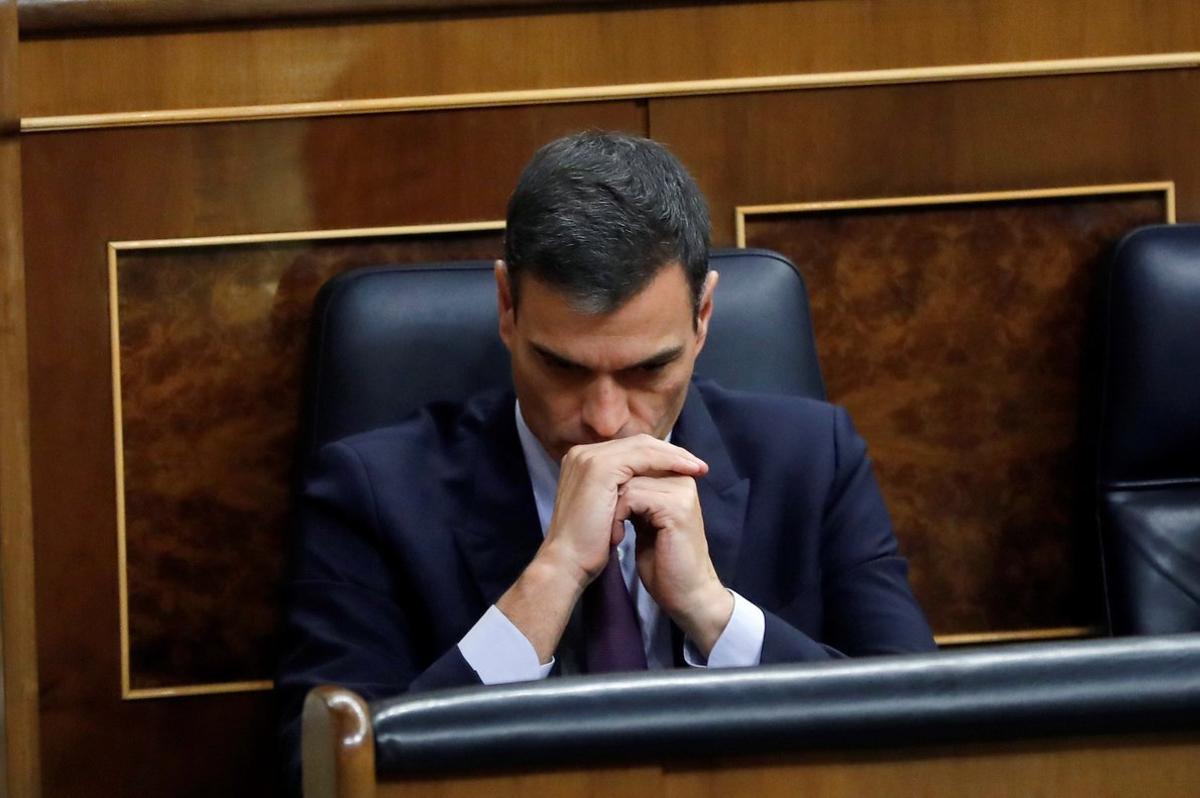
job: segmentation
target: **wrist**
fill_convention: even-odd
[[[583,591],[586,581],[581,581],[578,571],[559,558],[553,550],[546,553],[544,545],[511,587],[496,601],[496,607],[525,637],[533,647],[540,663],[544,664],[550,662],[571,614]]]
[[[577,600],[595,575],[589,573],[567,549],[552,540],[547,540],[539,549],[526,571],[542,588],[550,591],[554,594],[566,594],[571,596],[573,601]]]
[[[733,613],[734,605],[733,595],[719,581],[714,580],[691,601],[687,610],[683,611],[674,619],[686,636],[701,653],[706,658],[727,626]]]

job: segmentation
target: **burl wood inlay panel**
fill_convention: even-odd
[[[869,446],[917,594],[937,633],[946,634],[1103,624],[1097,593],[1099,568],[1085,479],[1089,453],[1083,387],[1093,289],[1106,251],[1130,228],[1166,220],[1166,192],[790,213],[746,216],[746,245],[776,249],[793,259],[808,283],[818,349],[830,399],[847,407]]]
[[[130,680],[131,690],[270,679],[285,531],[310,310],[317,290],[330,277],[352,267],[370,264],[496,257],[502,251],[500,230],[331,241],[284,242],[117,251],[120,393],[122,411]]]

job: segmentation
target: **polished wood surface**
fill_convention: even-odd
[[[1015,0],[925,0],[916,11],[909,0],[792,0],[771,2],[503,15],[344,22],[337,25],[297,25],[173,31],[154,36],[132,33],[28,39],[22,42],[22,118],[128,111],[253,106],[287,103],[613,85],[879,69],[1200,51],[1200,6],[1190,0],[1056,0],[1040,3]]]
[[[1178,220],[1200,221],[1200,159],[1194,158],[1194,143],[1200,135],[1200,69],[838,89],[818,91],[652,100],[649,104],[650,129],[655,137],[667,143],[694,172],[711,205],[714,243],[731,246],[735,240],[735,207],[741,206],[1162,181],[1175,182]]]
[[[26,118],[21,121],[22,132],[33,132],[295,118],[518,106],[554,103],[604,101],[803,90],[1034,77],[1200,68],[1200,52],[1143,55],[851,71],[643,83],[545,89],[500,91],[224,107],[102,113]]]
[[[632,4],[626,0],[453,0],[20,0],[18,4],[21,35],[91,31],[112,28],[138,28],[206,24],[225,24],[250,21],[258,22],[321,18],[339,18],[381,15],[458,15],[554,9],[573,5],[600,8]],[[643,2],[637,5],[696,5],[704,1],[661,0],[656,3]]]
[[[0,699],[0,793],[13,796],[38,796],[38,690],[33,571],[33,527],[30,472],[30,441],[24,263],[22,253],[20,142],[18,136],[17,12],[15,0],[0,0],[0,664],[4,668]]]
[[[349,795],[358,798],[374,798],[376,791],[374,736],[369,709],[365,701],[353,691],[323,685],[312,690],[306,698],[303,713],[303,790],[305,798],[342,798]]]
[[[383,781],[377,789],[380,798],[462,798],[484,795],[500,798],[585,798],[602,794],[642,798],[722,798],[726,796],[844,798],[867,796],[979,796],[983,798],[1123,798],[1127,796],[1166,798],[1193,796],[1200,779],[1200,740],[1193,734],[963,745],[870,752],[781,756],[757,762],[731,761],[648,767],[567,770],[541,774],[431,778]],[[355,793],[343,792],[338,798],[356,798]]]

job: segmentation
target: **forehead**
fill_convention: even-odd
[[[626,359],[632,362],[656,353],[666,347],[682,345],[693,330],[693,307],[691,291],[681,266],[671,265],[660,270],[648,285],[622,305],[609,313],[591,313],[579,310],[566,295],[529,276],[522,277],[520,305],[516,318],[517,329],[529,342],[598,368],[619,365],[602,361]]]

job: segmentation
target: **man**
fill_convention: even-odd
[[[398,426],[359,435],[323,448],[309,473],[299,508],[297,546],[279,681],[294,752],[299,705],[307,688],[322,683],[343,684],[371,699],[429,688],[543,678],[555,670],[566,673],[680,666],[719,667],[931,649],[933,639],[911,592],[862,443],[843,411],[818,401],[734,393],[691,377],[711,320],[718,275],[708,271],[708,217],[703,197],[684,167],[659,144],[621,134],[585,133],[552,142],[533,156],[510,200],[504,260],[495,265],[501,336],[511,355],[515,396],[502,392],[477,397],[463,406],[435,405]]]

